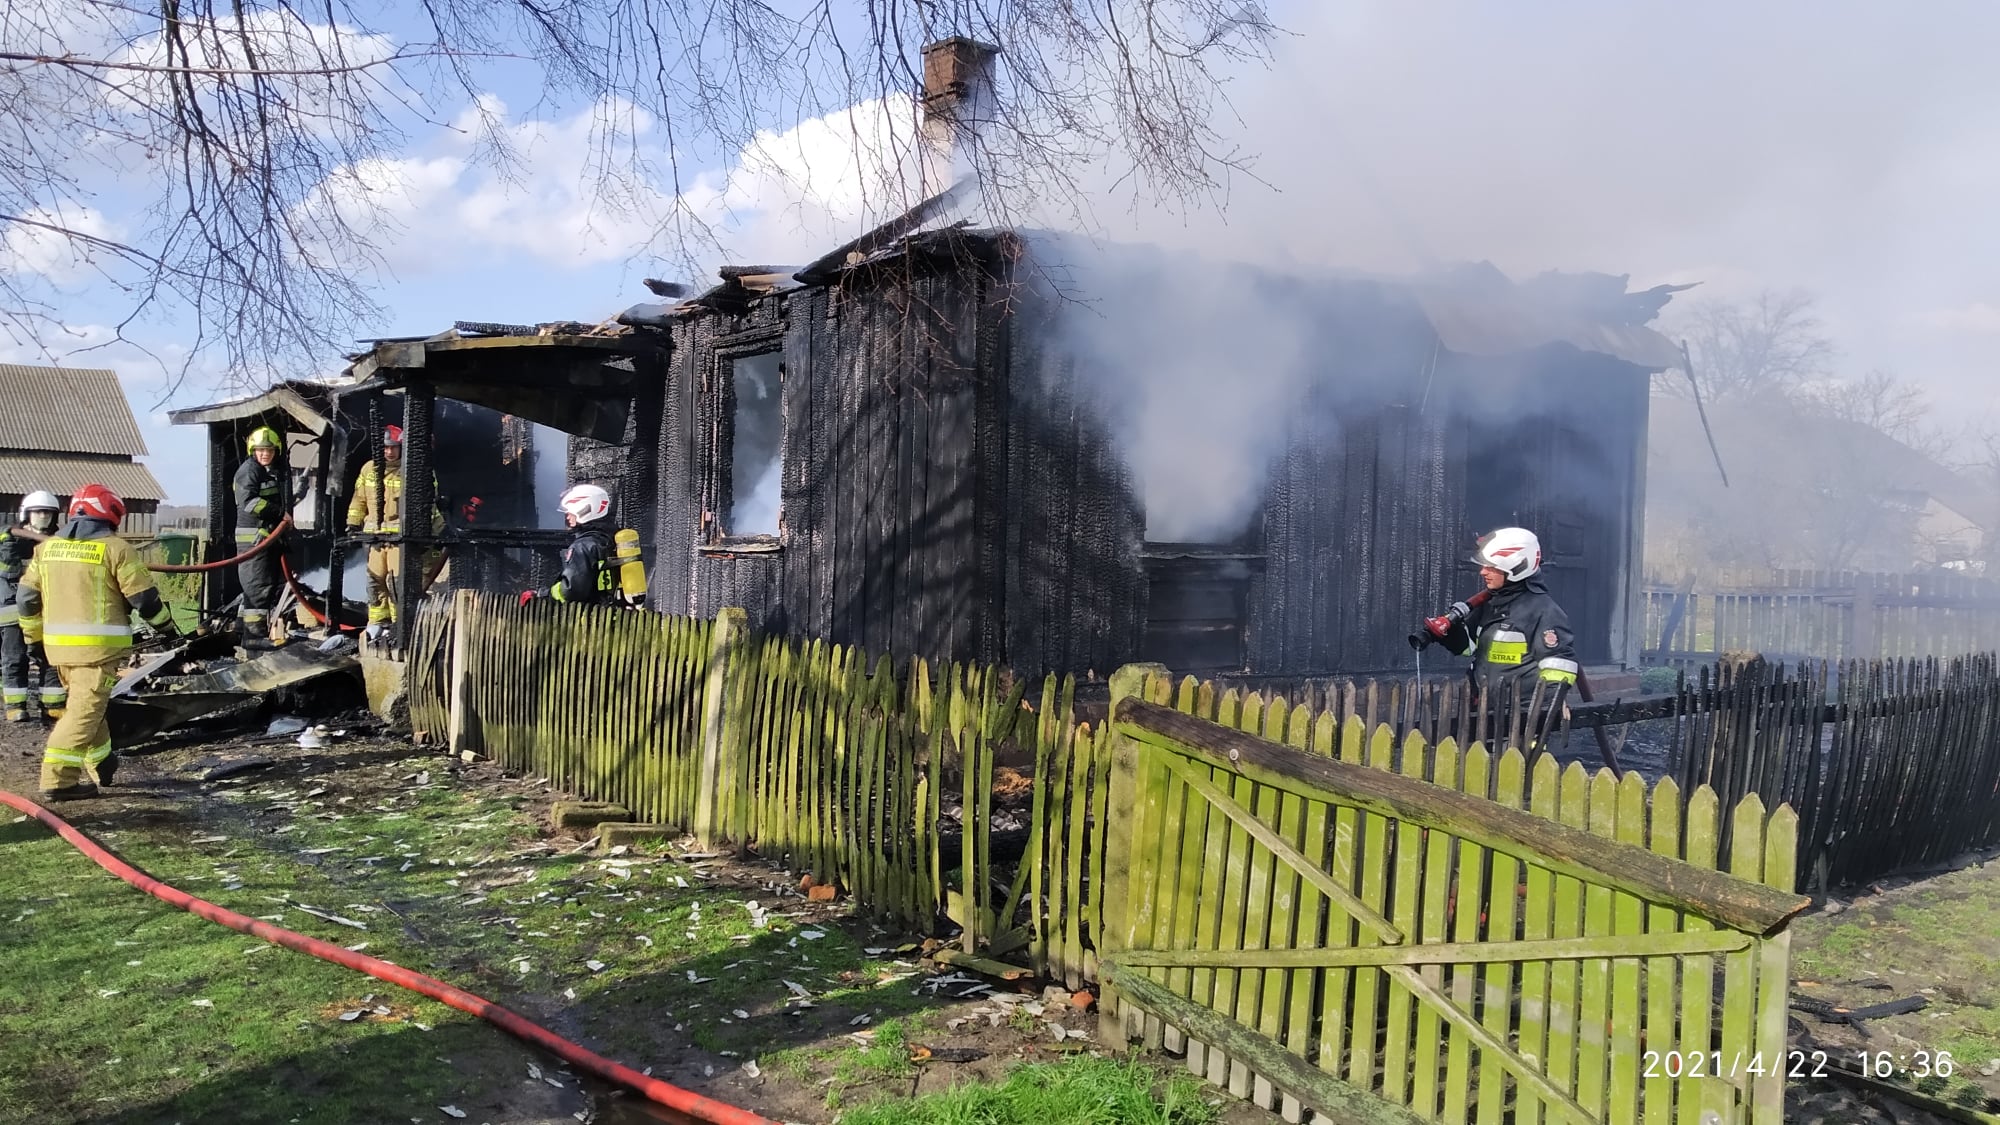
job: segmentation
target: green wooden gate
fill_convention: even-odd
[[[1791,893],[1797,820],[1787,807],[1769,816],[1753,795],[1731,811],[1726,872],[1717,861],[1724,828],[1713,792],[1700,788],[1684,804],[1674,783],[1558,769],[1553,761],[1405,739],[1251,699],[1169,709],[1165,677],[1136,682],[1114,683],[1114,800],[1107,847],[1101,963],[1108,1031],[1186,1055],[1190,1069],[1293,1120],[1415,1122],[1781,1123],[1790,921],[1809,901]]]

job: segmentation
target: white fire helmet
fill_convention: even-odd
[[[1538,538],[1532,531],[1518,527],[1503,527],[1480,536],[1471,562],[1483,567],[1491,567],[1502,572],[1510,582],[1522,581],[1538,572],[1542,562],[1542,553]]]
[[[23,524],[27,523],[31,512],[38,510],[44,510],[59,513],[63,507],[55,495],[45,490],[37,490],[26,495],[20,505],[18,517]]]
[[[560,501],[562,511],[573,517],[578,525],[586,524],[606,516],[610,512],[611,498],[606,489],[590,484],[578,484],[564,493]]]

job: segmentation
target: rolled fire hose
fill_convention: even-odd
[[[107,871],[162,901],[229,928],[332,962],[427,996],[491,1022],[517,1038],[549,1051],[584,1072],[639,1093],[656,1104],[710,1125],[777,1125],[760,1115],[641,1074],[560,1037],[504,1007],[436,979],[342,947],[238,914],[155,880],[116,857],[56,815],[33,802],[1,789],[0,802],[40,821]]]

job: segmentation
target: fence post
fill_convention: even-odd
[[[1852,624],[1850,638],[1853,649],[1850,655],[1853,659],[1872,660],[1880,657],[1880,646],[1877,627],[1876,590],[1866,576],[1856,575],[1852,605]]]
[[[1141,783],[1137,744],[1116,734],[1113,726],[1106,833],[1105,885],[1098,905],[1103,919],[1099,944],[1099,960],[1115,961],[1119,951],[1129,947],[1131,922],[1128,898],[1135,874],[1142,877],[1150,871],[1146,858],[1134,853],[1135,834],[1143,838],[1143,830],[1134,823],[1143,808],[1137,797]],[[1139,1029],[1138,1012],[1122,1012],[1115,985],[1106,980],[1100,990],[1099,1039],[1115,1047],[1128,1043]],[[1124,664],[1109,677],[1110,705],[1105,722],[1112,725],[1117,707],[1125,697],[1142,696],[1149,676],[1169,674],[1164,664]]]
[[[467,725],[469,715],[470,675],[470,631],[472,627],[474,590],[462,589],[453,593],[451,613],[452,640],[447,660],[448,707],[447,744],[449,752],[469,762],[477,753],[469,744]]]
[[[746,609],[724,606],[717,615],[711,635],[711,646],[703,699],[701,747],[694,804],[693,833],[702,849],[712,849],[728,826],[724,821],[725,800],[734,800],[736,794],[723,795],[724,782],[739,783],[745,774],[735,759],[746,749],[736,694],[747,689],[747,681],[735,666],[749,657],[749,632]]]

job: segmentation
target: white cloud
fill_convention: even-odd
[[[95,238],[116,241],[124,237],[122,232],[106,215],[88,206],[65,205],[54,208],[37,207],[27,210],[22,218],[73,232],[77,237],[25,223],[8,223],[0,245],[0,271],[23,275],[34,275],[54,284],[77,282],[95,272],[95,265],[107,252],[93,249],[86,239]]]
[[[362,66],[391,58],[398,48],[392,39],[343,24],[312,24],[285,8],[254,8],[244,13],[240,24],[233,18],[225,22],[188,21],[180,40],[191,57],[172,61],[202,69],[249,70],[254,52],[257,69],[276,72]],[[351,116],[343,111],[341,91],[368,88],[351,73],[331,77],[306,73],[269,75],[262,81],[305,120],[323,128]],[[166,75],[147,71],[113,71],[106,74],[98,95],[114,108],[139,112],[170,99]],[[159,67],[169,64],[167,44],[162,33],[141,38],[114,56],[112,62]],[[214,85],[198,84],[200,90],[216,90],[226,80],[216,79]]]
[[[1959,307],[1930,310],[1912,315],[1909,319],[1915,324],[1939,331],[1983,335],[2000,334],[2000,307],[1986,302],[1976,302]]]
[[[917,165],[917,108],[907,96],[864,102],[782,131],[760,131],[726,166],[687,173],[678,193],[671,182],[669,154],[650,145],[658,130],[652,118],[626,103],[604,103],[563,119],[506,121],[506,108],[490,97],[477,108],[503,121],[502,138],[520,161],[504,170],[476,158],[474,109],[467,109],[445,145],[434,150],[355,164],[323,184],[303,210],[324,220],[332,210],[383,248],[388,266],[405,277],[478,263],[518,263],[577,270],[653,251],[669,254],[679,248],[660,244],[665,230],[707,230],[715,236],[716,252],[742,260],[800,262],[910,206],[927,190]],[[624,131],[623,141],[653,175],[623,177],[608,184],[597,175],[607,129]]]

